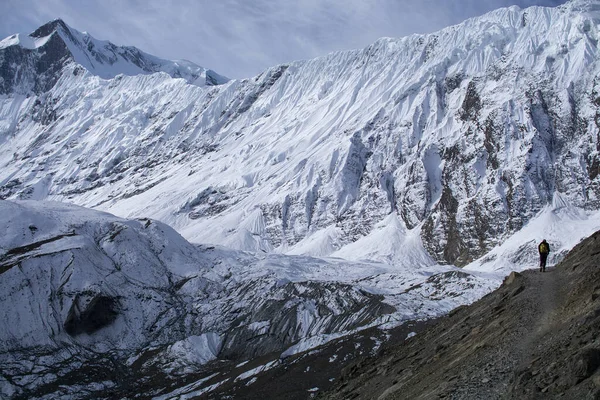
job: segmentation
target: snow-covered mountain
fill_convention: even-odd
[[[232,81],[191,63],[160,60],[136,49],[99,41],[56,20],[27,35],[14,35],[0,42],[0,224],[8,231],[0,240],[0,303],[6,327],[1,329],[2,395],[38,396],[82,389],[69,382],[80,384],[79,365],[93,365],[93,378],[85,382],[87,394],[117,385],[108,371],[127,369],[173,375],[199,368],[216,358],[235,362],[268,354],[289,355],[368,326],[391,326],[407,319],[437,316],[498,286],[505,271],[535,267],[536,243],[544,237],[552,244],[552,263],[584,237],[600,228],[600,109],[598,52],[600,1],[573,0],[560,7],[505,8],[428,35],[381,39],[367,48],[274,67],[254,78]],[[20,200],[53,200],[89,208],[24,201]]]
[[[86,33],[82,33],[70,27],[58,18],[42,26],[30,34],[15,34],[0,41],[0,94],[26,94],[34,93],[38,95],[48,91],[54,86],[66,66],[73,63],[81,66],[91,73],[104,79],[112,79],[121,74],[128,75],[137,75],[164,72],[174,78],[184,78],[188,83],[200,86],[224,84],[228,79],[212,71],[185,60],[171,61],[161,59],[143,52],[134,47],[119,47],[107,41],[99,41]],[[73,69],[73,75],[82,71],[78,69]]]
[[[212,87],[199,87],[163,74],[101,76],[82,56],[54,71],[52,87],[40,85],[36,95],[25,96],[19,91],[8,91],[0,101],[0,178],[2,198],[61,200],[108,211],[124,217],[151,216],[168,223],[193,242],[216,243],[244,250],[379,259],[403,265],[409,241],[421,247],[437,262],[464,265],[482,256],[517,231],[546,206],[557,192],[570,204],[588,210],[598,209],[598,49],[598,2],[575,0],[557,8],[504,8],[433,34],[379,40],[367,49],[334,53],[322,58],[273,67],[257,77]],[[383,248],[352,245],[378,234],[383,223],[391,233]],[[39,37],[64,30],[56,21],[32,36]],[[5,61],[14,47],[10,38],[3,41]]]

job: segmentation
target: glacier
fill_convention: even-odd
[[[0,224],[7,232],[0,239],[0,317],[6,322],[0,330],[0,392],[3,396],[37,398],[68,395],[74,398],[99,395],[128,381],[127,385],[143,392],[143,382],[159,377],[163,387],[153,386],[152,390],[168,390],[169,385],[187,374],[200,373],[211,374],[210,363],[225,360],[236,363],[274,353],[285,358],[353,332],[375,326],[393,326],[410,319],[435,317],[474,300],[491,289],[494,281],[481,276],[461,273],[454,266],[398,272],[388,264],[272,254],[260,255],[204,245],[192,245],[167,225],[152,219],[125,220],[106,213],[57,202],[0,200]]]

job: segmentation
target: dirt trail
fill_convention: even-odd
[[[545,272],[536,271],[527,276],[526,289],[524,293],[527,297],[526,301],[530,302],[532,309],[530,313],[523,314],[529,317],[522,321],[529,327],[525,330],[526,335],[515,343],[515,356],[519,358],[518,368],[523,369],[528,367],[535,357],[536,350],[541,344],[543,347],[543,338],[551,329],[552,321],[556,312],[557,305],[561,303],[560,299],[561,295],[559,288],[558,275],[556,271],[551,268],[547,268]]]

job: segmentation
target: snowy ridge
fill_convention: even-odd
[[[358,259],[383,257],[402,264],[403,255],[394,255],[405,235],[419,235],[426,254],[421,263],[437,262],[465,265],[483,255],[517,231],[559,192],[576,206],[595,210],[598,205],[595,79],[598,69],[596,48],[598,11],[593,3],[573,2],[558,8],[501,9],[430,35],[415,35],[400,39],[381,39],[366,49],[336,53],[322,58],[273,67],[257,77],[210,88],[195,87],[160,74],[115,77],[106,81],[70,65],[49,92],[36,97],[7,96],[0,103],[3,172],[0,178],[2,197],[62,200],[105,210],[127,217],[139,217],[150,214],[176,228],[192,241],[225,245],[244,250],[321,255],[343,254]],[[397,241],[379,256],[376,247],[360,254],[343,248],[376,231],[376,227],[394,213],[402,219],[395,227]]]
[[[161,59],[143,52],[134,47],[119,47],[107,41],[100,41],[86,33],[82,33],[67,26],[61,19],[49,23],[61,37],[67,45],[75,61],[93,74],[105,79],[110,79],[120,74],[135,75],[159,72],[165,72],[175,78],[183,78],[189,83],[201,86],[208,85],[214,85],[226,83],[228,79],[186,60],[169,61]],[[35,32],[40,32],[41,28]]]
[[[0,41],[0,50],[12,46],[19,46],[23,48],[32,50],[44,46],[50,37],[50,35],[43,37],[37,38],[24,34],[15,34]]]
[[[125,217],[140,217],[150,214],[174,227],[192,241],[225,245],[243,250],[395,260],[402,267],[403,254],[396,254],[406,235],[421,238],[412,242],[424,257],[410,257],[408,264],[419,258],[421,266],[436,262],[464,265],[482,256],[517,231],[547,205],[557,191],[576,207],[597,210],[599,197],[595,83],[598,68],[596,44],[598,13],[595,3],[577,1],[558,8],[501,9],[430,35],[415,35],[400,39],[381,39],[367,49],[336,53],[322,58],[273,67],[257,77],[216,87],[196,87],[162,74],[119,76],[105,80],[72,64],[64,68],[52,89],[36,97],[9,95],[0,101],[1,162],[0,191],[2,198],[54,199],[106,210]],[[353,249],[366,249],[360,254],[343,248],[371,235],[394,213],[400,222],[389,225],[394,244],[382,249],[354,245]],[[47,27],[36,32],[40,38],[53,31]]]

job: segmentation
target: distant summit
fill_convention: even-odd
[[[113,78],[119,74],[130,75],[149,74],[163,71],[174,78],[184,78],[188,83],[200,86],[211,86],[226,83],[228,78],[186,60],[171,61],[158,58],[130,46],[117,46],[110,42],[98,40],[86,33],[80,32],[70,27],[62,19],[56,19],[43,25],[30,34],[15,34],[0,41],[0,94],[15,93],[40,93],[49,90],[59,78],[63,67],[73,62],[80,65],[93,74],[105,79]]]
[[[37,38],[45,37],[58,30],[62,30],[68,33],[70,29],[62,19],[56,19],[45,24],[40,27],[33,32],[29,36]]]

